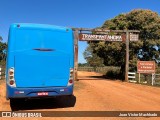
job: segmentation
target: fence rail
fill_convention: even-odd
[[[134,72],[128,72],[128,78],[129,82],[135,82],[133,83],[137,82],[136,79],[136,73]]]
[[[160,74],[152,74],[152,85],[160,85]]]
[[[0,80],[5,78],[5,66],[0,66]]]
[[[95,72],[103,73],[103,75],[106,71],[114,69],[119,70],[120,70],[120,67],[106,66],[104,67],[78,67],[78,71],[82,71]]]

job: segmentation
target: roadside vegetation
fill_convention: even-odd
[[[5,69],[5,67],[6,61],[5,63],[6,59],[6,55],[7,43],[2,42],[3,39],[0,35],[0,60],[1,74],[1,79],[0,80],[3,80],[4,79],[5,71],[4,73]]]

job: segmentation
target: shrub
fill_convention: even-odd
[[[117,69],[111,69],[107,71],[105,75],[106,78],[113,79],[120,79],[120,71]]]

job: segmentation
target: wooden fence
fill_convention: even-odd
[[[4,79],[5,77],[5,66],[0,65],[0,80]]]
[[[104,74],[108,71],[111,70],[120,70],[120,67],[107,66],[105,67],[78,67],[78,71],[85,71],[92,72],[96,72]]]
[[[151,84],[156,85],[160,85],[160,74],[153,74],[152,77],[153,81],[152,79],[153,83]]]

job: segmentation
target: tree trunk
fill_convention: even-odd
[[[125,64],[123,64],[121,65],[120,74],[120,78],[123,82],[125,79]]]

